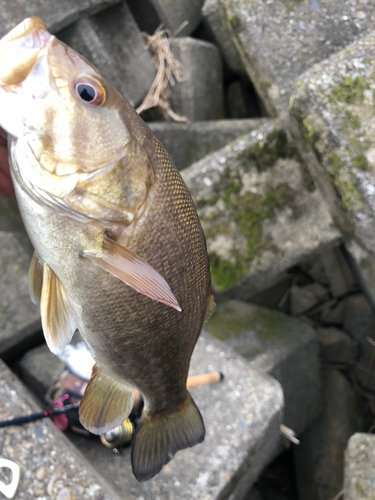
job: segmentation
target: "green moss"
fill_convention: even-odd
[[[303,133],[304,135],[308,140],[311,144],[314,144],[319,141],[319,140],[321,136],[321,132],[320,130],[313,119],[309,116],[302,121]]]
[[[355,484],[355,489],[357,493],[363,496],[367,496],[367,489],[363,488],[363,486],[357,481]]]
[[[281,158],[292,157],[296,156],[296,151],[289,143],[286,132],[282,130],[276,129],[271,131],[263,142],[259,142],[239,153],[238,156],[245,161],[249,161],[254,162],[258,170],[261,171],[273,165],[277,159]]]
[[[213,282],[221,291],[240,283],[249,266],[250,262],[263,250],[270,247],[270,243],[264,240],[262,236],[262,225],[264,220],[273,216],[276,207],[293,206],[295,193],[286,182],[280,184],[276,187],[269,186],[266,193],[262,195],[250,192],[241,195],[242,183],[240,178],[234,178],[226,187],[222,196],[225,206],[225,211],[230,220],[234,221],[239,232],[244,238],[246,242],[245,252],[233,251],[235,264],[221,258],[216,254],[211,254],[210,259]],[[207,219],[201,217],[203,223],[207,221],[205,233],[207,238],[214,238],[219,234],[227,234],[228,225],[223,225],[217,222],[214,215]]]
[[[220,304],[206,325],[207,331],[222,341],[237,337],[243,332],[251,329],[262,343],[276,339],[283,339],[291,331],[296,327],[288,316],[277,312],[264,309],[260,309],[251,305],[236,301]],[[249,355],[253,354],[254,348],[251,351],[243,352],[242,355]]]
[[[361,125],[359,117],[353,113],[349,110],[345,110],[345,114],[346,116],[342,121],[342,123],[343,129],[347,130],[351,130],[356,129],[354,130],[360,129]]]
[[[352,161],[352,163],[354,167],[362,170],[366,170],[370,167],[369,163],[365,154],[358,154]]]
[[[346,168],[338,154],[334,152],[328,153],[328,159],[331,165],[330,175],[332,180],[332,182],[340,199],[342,207],[345,211],[352,211],[360,202],[356,184],[350,173]]]
[[[243,258],[238,254],[235,258],[235,262],[233,263],[227,260],[220,258],[215,252],[209,252],[211,276],[213,281],[219,290],[224,290],[232,287],[241,282],[243,276],[246,271],[246,264]]]
[[[340,101],[349,104],[353,103],[357,101],[363,100],[364,95],[364,91],[369,88],[369,84],[363,81],[362,77],[360,76],[354,78],[350,77],[346,77],[343,82],[342,85],[333,89],[329,98],[330,102]]]
[[[240,22],[239,18],[235,15],[233,14],[229,14],[228,16],[228,20],[233,30],[238,30],[240,26]]]

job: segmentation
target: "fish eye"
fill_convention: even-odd
[[[76,98],[80,100],[85,104],[91,107],[100,107],[105,101],[106,97],[106,93],[104,88],[99,81],[93,78],[85,77],[79,77],[74,84],[73,90]]]

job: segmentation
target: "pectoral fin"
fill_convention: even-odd
[[[86,429],[95,434],[102,434],[114,428],[122,423],[129,415],[133,406],[134,397],[132,386],[128,386],[107,374],[96,365],[94,365],[91,377],[80,404],[79,413],[79,417],[82,424]]]
[[[39,258],[35,250],[31,260],[28,274],[29,282],[29,289],[30,295],[32,302],[36,305],[40,304],[42,290],[43,280],[43,262]]]
[[[42,326],[47,345],[54,354],[60,354],[71,339],[77,327],[80,315],[82,310],[67,294],[61,282],[49,266],[44,263],[43,268],[43,282],[41,294],[41,303],[40,301]]]
[[[182,311],[168,284],[160,274],[142,258],[105,236],[104,237],[102,248],[83,252],[83,256],[87,258],[125,283],[140,293],[154,300],[167,305],[179,311]]]
[[[205,315],[204,320],[204,324],[206,323],[213,313],[216,307],[216,303],[215,302],[214,297],[211,293],[207,301],[207,303]]]

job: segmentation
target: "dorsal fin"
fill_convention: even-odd
[[[104,235],[103,244],[101,248],[93,250],[84,251],[82,255],[113,275],[140,293],[156,301],[161,302],[181,312],[181,309],[167,282],[158,272],[143,259],[134,253]]]
[[[82,310],[67,294],[62,284],[56,275],[48,265],[44,262],[43,269],[43,283],[41,295],[41,316],[43,332],[49,349],[55,354],[61,354],[66,345],[70,342],[73,335],[78,325],[80,315]]]

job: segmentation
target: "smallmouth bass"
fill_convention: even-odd
[[[11,173],[22,218],[35,250],[29,270],[31,300],[40,305],[43,330],[49,348],[56,354],[62,351],[78,328],[96,362],[93,372],[80,406],[80,419],[85,428],[96,434],[102,434],[120,424],[132,410],[134,387],[144,396],[145,406],[132,446],[131,458],[134,475],[140,482],[152,478],[178,451],[204,441],[204,421],[185,386],[191,355],[204,322],[214,309],[205,239],[190,194],[164,148],[128,103],[102,75],[81,56],[50,34],[39,18],[28,18],[0,40],[0,126],[7,133]]]

